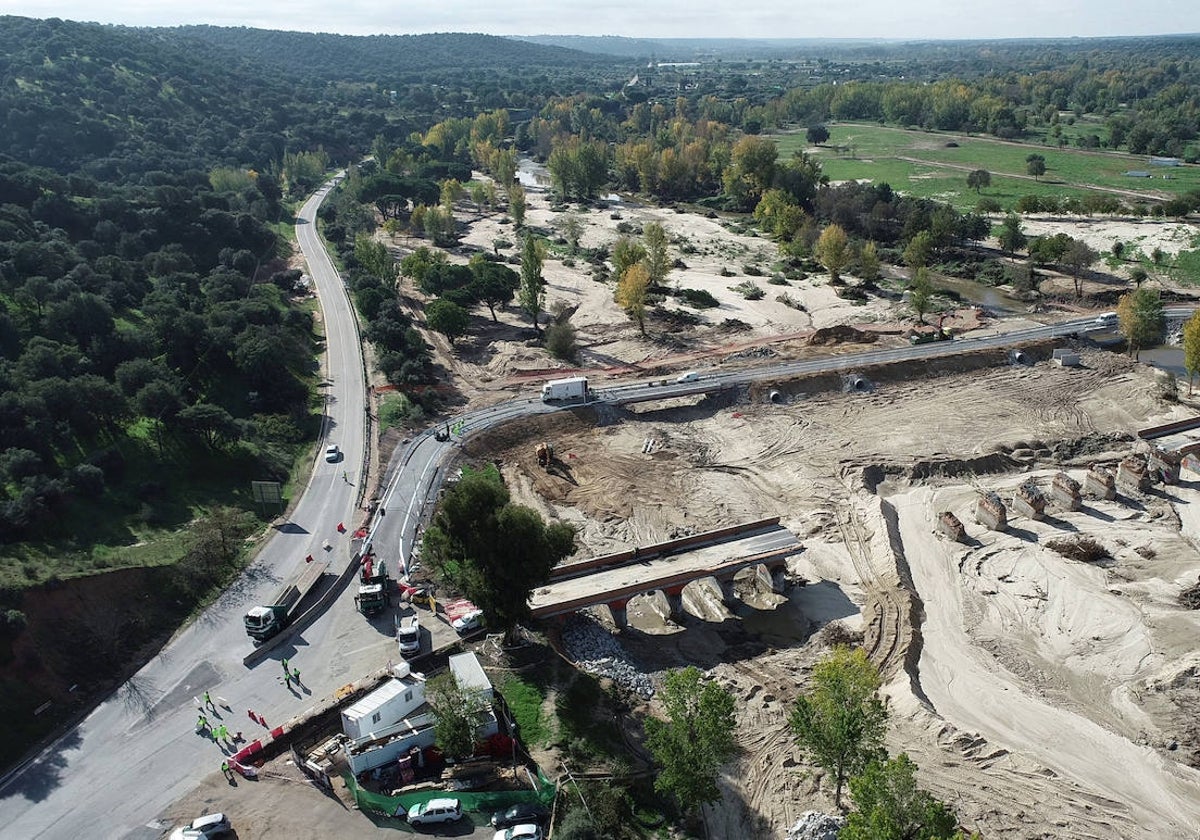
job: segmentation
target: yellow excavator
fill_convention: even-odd
[[[552,444],[543,441],[537,445],[535,452],[538,464],[544,469],[549,471],[554,458],[554,452]]]

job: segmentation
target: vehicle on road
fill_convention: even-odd
[[[396,634],[400,655],[407,657],[420,653],[420,625],[418,617],[415,613],[396,620]]]
[[[543,840],[543,835],[541,827],[537,824],[527,823],[500,830],[495,833],[493,840]]]
[[[536,803],[521,803],[512,806],[505,810],[495,812],[491,818],[491,825],[496,828],[505,828],[523,824],[536,823],[543,823],[548,817],[550,812],[543,806]]]
[[[694,370],[689,370],[676,377],[676,383],[679,384],[694,382],[699,379],[699,372]]]
[[[580,399],[586,401],[588,394],[588,381],[586,377],[577,376],[561,379],[547,381],[542,388],[541,397],[543,402],[551,402]]]
[[[412,825],[438,824],[459,820],[463,815],[459,800],[451,798],[432,799],[425,803],[412,806],[407,813],[407,821]]]
[[[390,605],[390,582],[385,561],[377,560],[373,554],[368,554],[363,557],[358,593],[355,598],[356,605],[360,612],[368,616],[379,613]]]
[[[170,840],[202,840],[224,836],[232,831],[231,823],[226,815],[222,813],[213,813],[198,817],[187,825],[176,828],[170,835]]]
[[[332,444],[327,447],[325,451],[325,459],[327,462],[334,463],[340,461],[342,456],[338,445]]]
[[[259,646],[286,628],[299,612],[299,608],[305,597],[320,579],[329,565],[329,560],[324,557],[317,559],[310,555],[301,562],[290,580],[277,591],[268,605],[252,607],[244,616],[244,626],[249,637]]]
[[[1094,323],[1098,326],[1114,326],[1118,324],[1119,320],[1118,316],[1116,312],[1106,312],[1096,316]]]

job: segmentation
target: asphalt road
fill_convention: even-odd
[[[0,782],[0,837],[29,839],[47,837],[159,837],[162,832],[154,820],[168,805],[221,765],[222,753],[215,743],[194,734],[197,713],[193,698],[207,691],[230,702],[232,712],[219,711],[232,731],[261,732],[247,717],[249,707],[261,712],[272,726],[305,709],[312,695],[322,696],[359,674],[369,660],[375,668],[393,644],[389,615],[382,616],[376,630],[354,611],[352,598],[344,598],[296,639],[278,648],[252,670],[244,667],[241,659],[253,649],[240,619],[247,607],[266,601],[308,553],[321,554],[324,540],[331,541],[331,571],[343,570],[350,558],[349,539],[336,533],[336,523],[354,521],[357,486],[365,458],[365,388],[360,341],[342,283],[315,235],[315,212],[329,185],[305,203],[296,229],[321,299],[327,338],[324,435],[345,453],[342,463],[325,463],[321,445],[309,483],[287,524],[275,530],[246,574],[211,607],[86,719],[33,760]],[[290,656],[307,690],[290,692],[282,683],[279,658]]]
[[[252,648],[240,621],[246,608],[266,601],[306,554],[319,552],[325,539],[331,541],[331,571],[340,572],[351,559],[349,540],[334,530],[338,522],[357,522],[357,485],[365,459],[365,385],[360,344],[346,292],[315,232],[315,212],[331,185],[326,185],[305,204],[298,217],[297,234],[321,299],[327,338],[325,436],[345,453],[343,462],[328,465],[319,453],[311,478],[288,523],[276,530],[246,574],[210,608],[80,724],[31,761],[0,781],[0,838],[89,837],[158,838],[168,826],[158,820],[168,806],[219,767],[223,754],[216,744],[194,733],[197,713],[193,699],[205,691],[229,701],[232,710],[208,717],[252,736],[260,730],[245,715],[251,707],[276,725],[396,654],[389,611],[369,622],[355,611],[351,592],[345,592],[323,616],[247,670],[241,660]],[[410,441],[393,464],[383,499],[384,515],[375,518],[368,538],[379,555],[392,563],[411,554],[424,507],[435,497],[446,463],[461,437],[525,415],[555,411],[532,392],[529,397],[454,418],[462,433],[440,443],[430,429]],[[636,382],[605,386],[598,400],[620,403],[691,394],[753,381],[902,361],[913,361],[1065,335],[1092,327],[1092,319],[1080,320],[993,336],[764,366],[751,371],[708,374],[688,384]],[[285,656],[302,671],[303,691],[284,686],[278,661]],[[425,623],[434,644],[452,634],[447,627]],[[1176,316],[1190,314],[1191,308],[1168,313]]]

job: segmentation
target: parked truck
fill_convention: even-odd
[[[290,579],[277,591],[268,605],[252,607],[244,616],[244,625],[247,633],[257,646],[262,644],[283,630],[294,620],[305,597],[322,577],[329,565],[329,560],[323,557],[318,559],[310,555],[303,560]]]
[[[586,401],[588,397],[588,382],[586,377],[579,376],[547,381],[542,388],[542,402],[552,402],[577,399]]]
[[[396,619],[396,635],[400,654],[405,657],[412,656],[420,652],[420,626],[418,617],[415,613]]]
[[[373,554],[368,554],[362,558],[362,567],[358,592],[355,599],[359,611],[368,616],[379,613],[390,605],[390,583],[385,562],[376,558]]]

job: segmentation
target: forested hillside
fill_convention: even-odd
[[[577,50],[482,34],[452,33],[359,36],[267,30],[240,27],[190,26],[168,30],[285,71],[292,77],[343,81],[347,80],[378,81],[386,85],[387,80],[411,73],[437,72],[452,68],[458,71],[478,69],[575,67],[604,66],[612,63],[612,58]]]

